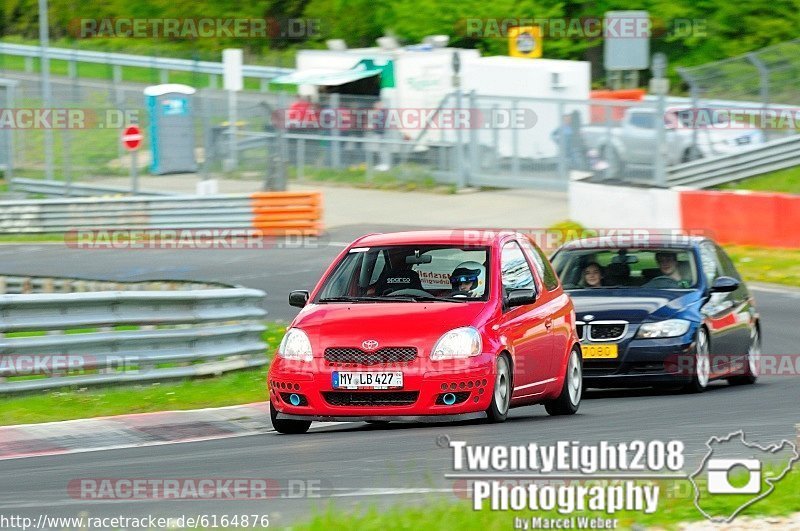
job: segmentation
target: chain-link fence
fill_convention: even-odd
[[[565,190],[570,179],[582,176],[663,185],[663,169],[701,157],[729,153],[765,141],[761,131],[718,128],[696,125],[691,114],[676,126],[663,118],[676,110],[660,108],[655,101],[583,100],[497,96],[464,92],[447,95],[436,108],[408,108],[386,98],[325,92],[312,99],[288,92],[240,91],[233,100],[224,90],[204,88],[191,95],[192,127],[183,134],[191,135],[197,172],[171,178],[185,179],[184,191],[194,190],[194,183],[207,177],[249,181],[250,189],[283,189],[291,180],[354,183],[403,183],[428,186],[517,187]],[[143,127],[144,141],[137,158],[140,172],[147,173],[152,161],[149,107],[143,92],[146,85],[53,76],[50,118],[3,126],[13,147],[13,175],[39,179],[47,176],[43,146],[45,130],[52,129],[54,140],[54,177],[59,181],[99,184],[112,181],[118,186],[131,172],[131,155],[121,144],[121,129],[134,122]],[[13,119],[19,119],[21,111],[44,112],[39,76],[17,74]],[[83,121],[74,127],[65,127],[53,117],[59,111],[74,111]],[[143,189],[159,191],[157,179]]]
[[[792,41],[782,43],[737,57],[688,68],[679,68],[678,72],[689,86],[691,95],[696,101],[720,99],[753,102],[766,106],[773,104],[797,105],[800,100],[800,86],[796,83],[800,73],[800,38]]]

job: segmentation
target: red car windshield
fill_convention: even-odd
[[[487,264],[490,251],[485,247],[462,247],[443,245],[409,245],[403,246],[368,247],[354,248],[341,260],[327,278],[316,302],[389,302],[396,301],[411,302],[484,300],[488,297]]]

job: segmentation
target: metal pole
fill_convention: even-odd
[[[664,154],[665,142],[665,132],[666,134],[665,123],[666,95],[664,91],[659,91],[657,102],[656,125],[656,150],[654,162],[654,175],[655,181],[658,186],[666,187],[666,180]]]
[[[136,196],[139,192],[138,171],[138,149],[136,149],[131,152],[131,186],[132,194]]]
[[[573,133],[567,131],[566,124],[566,110],[563,102],[559,101],[557,105],[557,111],[559,122],[559,132],[558,139],[559,145],[558,147],[559,153],[557,169],[559,177],[565,185],[569,183],[570,173],[570,159],[571,155],[568,143],[568,134],[571,135]],[[570,126],[574,127],[575,123]]]
[[[676,70],[679,75],[690,87],[690,96],[692,103],[692,108],[697,109],[699,105],[699,97],[700,91],[697,82],[693,76],[683,68],[678,67]],[[698,142],[698,127],[692,127],[692,149],[696,151]]]
[[[50,81],[50,74],[48,50],[49,44],[48,0],[38,0],[39,14],[39,33],[41,53],[42,95],[44,109],[50,109],[52,106],[52,95]],[[45,174],[47,180],[54,180],[53,130],[47,127],[44,132],[44,142]]]
[[[463,138],[462,129],[459,124],[456,128],[456,155],[457,171],[456,188],[460,189],[465,187],[467,182],[466,175],[466,166],[464,161],[463,144]],[[462,108],[462,94],[459,82],[456,87],[456,114],[459,113]],[[457,75],[455,79],[459,79]]]
[[[235,90],[228,90],[229,123],[229,161],[230,166],[227,170],[232,171],[236,169],[238,165],[238,154],[236,148],[236,140],[237,128],[236,123],[238,119],[237,116],[237,95]]]
[[[655,125],[656,129],[656,149],[654,161],[654,181],[659,186],[666,187],[666,176],[664,154],[665,156],[665,143],[666,125],[665,120],[666,98],[668,91],[669,83],[666,77],[667,60],[665,55],[661,53],[655,53],[651,61],[651,69],[654,77],[650,80],[650,92],[658,95]]]

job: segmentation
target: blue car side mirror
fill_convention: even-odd
[[[736,279],[732,277],[726,276],[721,276],[714,280],[711,286],[711,293],[723,293],[732,292],[738,289],[741,283]]]

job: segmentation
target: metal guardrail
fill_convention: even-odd
[[[317,235],[321,229],[321,194],[317,192],[264,192],[244,195],[86,198],[0,201],[0,233],[63,233],[80,230],[139,229],[146,230],[171,229],[257,229],[266,235]]]
[[[62,386],[159,380],[219,373],[242,368],[261,366],[268,362],[265,353],[266,346],[261,337],[265,327],[262,321],[267,312],[260,306],[265,295],[262,291],[244,288],[224,288],[180,291],[126,291],[52,294],[0,295],[0,394],[57,388]],[[19,332],[42,332],[46,335],[27,335]]]
[[[48,47],[47,52],[49,59],[120,66],[152,68],[164,71],[177,71],[194,72],[215,75],[223,75],[223,66],[221,62],[199,61],[164,57],[135,55],[129,54]],[[268,80],[293,72],[293,69],[269,66],[251,65],[242,65],[242,72],[244,77]],[[27,45],[0,43],[0,54],[34,58],[41,57],[41,47]]]
[[[17,191],[35,194],[40,194],[53,197],[90,197],[104,195],[126,195],[130,194],[130,188],[126,188],[94,185],[82,183],[68,183],[61,181],[50,181],[38,179],[13,178],[9,183],[12,190]],[[174,195],[166,192],[152,191],[138,191],[136,195],[143,196],[165,196]]]
[[[249,195],[233,196],[181,196],[163,197],[87,198],[8,201],[0,202],[0,233],[51,233],[68,232],[75,229],[107,229],[120,228],[137,229],[166,228],[175,229],[198,228],[248,228],[252,226],[252,213]]]
[[[74,293],[112,291],[169,291],[231,288],[232,286],[227,284],[179,280],[151,280],[130,282],[130,281],[121,282],[115,281],[43,276],[0,275],[0,294],[65,293]]]
[[[757,175],[800,165],[800,135],[794,135],[789,137],[769,141],[765,143],[727,155],[705,158],[673,166],[667,169],[667,181],[670,186],[684,186],[696,188],[707,188]]]

